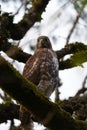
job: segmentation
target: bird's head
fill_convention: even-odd
[[[46,36],[40,36],[39,38],[38,36],[37,42],[36,49],[45,48],[52,49],[51,43],[48,37]]]

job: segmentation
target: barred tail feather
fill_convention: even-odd
[[[33,130],[33,121],[31,117],[31,115],[22,105],[20,108],[19,118],[21,122],[21,124],[22,130]]]

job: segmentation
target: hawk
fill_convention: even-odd
[[[50,97],[50,96],[55,89],[57,86],[58,88],[58,61],[56,53],[53,51],[51,43],[48,37],[46,36],[40,36],[37,40],[36,48],[35,51],[34,55],[29,58],[25,65],[23,72],[23,76],[32,82],[36,85],[37,85],[38,88],[45,96]],[[20,118],[23,129],[24,130],[32,130],[32,121],[31,116],[22,106],[20,109],[20,117],[22,118]]]

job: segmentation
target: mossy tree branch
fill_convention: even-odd
[[[3,42],[3,38],[5,40],[7,38],[12,38],[14,40],[18,40],[22,39],[26,32],[33,26],[35,22],[40,21],[41,21],[41,15],[45,9],[46,6],[50,0],[43,0],[45,1],[41,0],[39,0],[35,1],[37,0],[32,0],[32,6],[24,16],[22,20],[18,23],[17,24],[13,23],[13,21],[14,15],[8,14],[10,13],[4,13],[1,17],[0,15],[1,24],[1,28],[2,32],[1,30],[2,37],[1,41]],[[7,43],[7,40],[6,41]]]
[[[81,65],[85,62],[87,62],[87,50],[85,51],[82,50],[79,52],[74,53],[71,57],[64,61],[61,61],[60,66],[61,71],[62,69],[66,69],[79,66],[83,66]]]
[[[85,43],[77,42],[73,42],[75,43],[71,43],[65,46],[65,47],[60,50],[56,51],[56,52],[58,59],[60,59],[67,55],[76,53],[82,51],[86,51],[87,49],[87,45],[83,44]]]
[[[0,87],[6,92],[13,98],[26,108],[30,112],[34,115],[38,122],[43,124],[45,126],[51,129],[52,130],[59,130],[57,129],[63,130],[61,129],[70,130],[86,130],[87,128],[87,124],[86,122],[76,121],[73,119],[72,119],[70,115],[55,104],[51,102],[38,91],[35,85],[28,81],[13,68],[14,67],[4,59],[1,56],[0,58]]]
[[[75,97],[71,97],[67,100],[60,101],[56,102],[61,108],[71,114],[72,117],[74,113],[74,118],[77,119],[82,120],[86,120],[87,116],[87,94],[82,95],[84,96],[78,96],[76,95]],[[15,117],[15,119],[19,119],[19,111],[20,105],[15,104],[11,102],[8,102],[0,104],[0,118],[1,116],[0,121],[0,123],[7,122],[8,118],[10,120],[13,120]]]
[[[83,96],[77,96],[71,97],[67,100],[64,100],[59,103],[60,107],[71,114],[73,116],[74,116],[75,119],[84,120],[86,120],[87,118],[87,94],[83,94]]]
[[[76,66],[83,65],[81,64],[87,61],[87,55],[86,57],[87,53],[87,45],[82,44],[84,43],[75,42],[77,43],[73,43],[68,45],[64,48],[58,51],[56,51],[57,56],[59,61],[59,69],[61,70],[71,68]],[[22,51],[20,47],[19,49],[18,46],[11,46],[8,51],[5,51],[6,54],[10,57],[20,62],[21,62],[25,63],[31,55]],[[64,56],[72,54],[72,56],[66,60],[61,61],[61,58],[64,58]]]

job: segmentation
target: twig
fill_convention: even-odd
[[[23,6],[25,4],[24,0],[22,3],[15,13],[14,16],[18,14],[20,10]]]
[[[87,74],[86,77],[84,79],[82,86],[83,87],[79,90],[78,91],[75,96],[79,96],[80,94],[84,94],[85,91],[87,91],[87,88],[85,86],[87,79]]]
[[[73,34],[74,31],[79,20],[82,12],[84,10],[81,10],[75,19],[73,23],[73,24],[72,28],[71,28],[66,40],[66,46],[68,44],[72,34]]]

